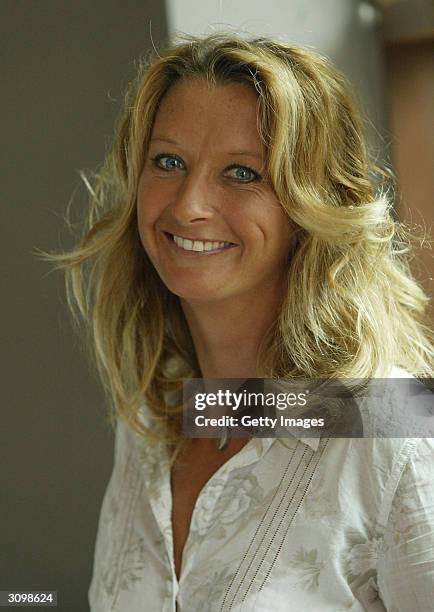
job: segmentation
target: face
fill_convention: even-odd
[[[265,174],[265,151],[257,129],[257,99],[253,90],[242,84],[226,84],[210,88],[203,79],[191,79],[178,82],[170,88],[162,100],[154,123],[149,147],[138,186],[137,209],[139,232],[142,244],[159,275],[170,291],[187,301],[204,302],[248,299],[272,299],[282,290],[292,239],[290,224]]]

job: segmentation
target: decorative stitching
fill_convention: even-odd
[[[291,518],[291,520],[283,539],[282,539],[275,556],[263,581],[259,588],[259,592],[263,589],[264,585],[268,578],[275,564],[288,534],[290,525],[291,525],[293,520],[299,509],[313,478],[321,456],[324,452],[329,440],[326,439],[323,450],[322,450],[321,454],[317,454],[316,460],[313,466],[312,465],[311,473],[302,495],[301,496],[298,504]]]
[[[120,558],[116,559],[116,543],[115,538],[118,531],[116,525],[112,525],[111,529],[113,535],[112,539],[108,541],[107,562],[103,565],[103,559],[98,556],[98,559],[101,563],[101,580],[104,591],[107,596],[112,597],[116,591],[116,582],[119,571],[119,567]],[[111,489],[113,488],[115,480],[119,480],[120,484],[117,494],[117,500],[123,500],[125,497],[127,505],[129,499],[128,480],[126,476],[128,472],[132,453],[130,452],[126,459],[121,473],[116,473],[116,462],[115,464],[101,512],[102,517],[104,514],[106,502],[110,502]],[[103,530],[107,529],[107,525],[100,519],[101,534],[98,532],[98,542],[102,537]],[[120,522],[122,516],[118,507],[114,519],[115,523]],[[117,566],[112,571],[111,565]],[[109,575],[109,579],[104,579]],[[99,545],[97,548],[99,554]],[[119,532],[123,531],[119,528]]]
[[[128,457],[125,470],[125,486],[129,492],[128,506],[125,513],[125,526],[123,530],[123,536],[120,540],[120,551],[117,569],[115,573],[115,580],[116,580],[112,602],[112,609],[113,609],[119,597],[121,589],[121,585],[122,573],[128,549],[127,544],[128,543],[133,525],[134,511],[142,490],[141,486],[137,486],[140,482],[140,472],[136,469],[135,454],[134,449]]]
[[[316,469],[327,445],[328,439],[321,443],[320,449],[316,452],[299,442],[287,465],[274,495],[253,537],[227,590],[219,611],[224,612],[234,609],[235,605],[244,603],[249,594],[262,590],[276,562],[289,529],[309,487]],[[272,559],[269,558],[279,532],[283,530],[281,541]],[[265,569],[265,575],[262,582],[258,585],[258,576]],[[297,462],[295,469],[289,469]],[[244,569],[243,577],[239,578]]]
[[[223,611],[230,590],[233,584],[237,579],[243,565],[250,551],[253,547],[255,541],[259,533],[265,522],[267,515],[281,488],[288,471],[291,464],[292,459],[295,453],[296,449],[294,449],[294,452],[289,461],[283,473],[279,483],[274,493],[273,497],[262,518],[259,522],[255,532],[247,549],[243,557],[237,570],[234,575],[232,580],[226,592],[222,603],[221,610]],[[245,578],[245,574],[240,582],[240,585]],[[249,568],[245,571],[247,572]],[[236,596],[236,592],[234,596]]]

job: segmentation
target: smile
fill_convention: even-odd
[[[234,243],[223,241],[199,240],[194,240],[185,238],[165,232],[167,237],[179,248],[185,251],[210,254],[220,252],[236,246]]]

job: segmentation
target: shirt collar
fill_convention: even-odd
[[[299,436],[289,432],[287,437],[265,438],[254,437],[253,440],[259,455],[263,455],[270,447],[275,441],[277,441],[287,448],[293,449],[293,439],[297,440],[309,447],[315,452],[317,451],[320,443],[320,437],[306,437],[301,435]]]
[[[257,448],[258,452],[265,451],[277,438],[286,448],[291,446],[289,439],[292,438],[298,440],[311,448],[315,452],[317,451],[320,443],[320,437],[305,437],[302,432],[298,433],[293,427],[290,432],[288,429],[288,437],[266,438],[254,438],[258,443]],[[150,419],[145,410],[145,405],[142,405],[139,413],[142,421],[147,427],[154,425],[155,428],[155,423]],[[267,445],[266,441],[270,441]]]
[[[320,442],[320,437],[306,437],[301,435],[299,436],[291,432],[290,436],[296,439],[310,447],[313,451],[317,452]],[[289,448],[290,444],[287,437],[280,437],[276,438],[285,446]]]

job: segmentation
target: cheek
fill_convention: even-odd
[[[146,204],[141,197],[138,197],[137,202],[137,222],[139,234],[142,244],[145,248],[146,235],[146,231],[149,222],[148,217],[149,212]]]
[[[157,215],[153,205],[152,207],[152,200],[148,196],[145,198],[139,194],[137,201],[137,226],[141,244],[144,249],[150,258],[152,259],[152,253],[154,249],[153,227],[155,226]]]
[[[139,184],[137,200],[137,217],[140,233],[144,232],[152,226],[158,218],[160,214],[160,209],[161,207],[159,201],[158,194],[151,184],[141,181]]]
[[[265,248],[269,248],[273,251],[283,252],[289,250],[293,241],[293,231],[289,220],[287,216],[280,206],[275,204],[270,204],[262,209],[262,213],[257,219],[257,224],[261,231],[265,245]]]
[[[271,233],[274,244],[274,250],[279,257],[283,257],[285,259],[289,256],[295,245],[295,232],[288,218],[284,213],[280,212],[275,217],[272,225],[273,229]]]
[[[158,179],[145,173],[139,181],[137,201],[138,221],[143,227],[148,229],[152,226],[164,215],[166,210],[176,195],[177,182]]]
[[[148,203],[142,199],[144,198],[139,198],[137,202],[137,217],[139,228],[140,230],[144,230],[152,221],[152,210]]]

